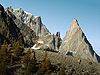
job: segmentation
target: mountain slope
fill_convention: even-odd
[[[11,8],[13,7],[9,7],[5,10],[7,10],[7,12],[12,19],[13,17],[13,19],[15,22],[17,26],[21,31],[21,33],[22,33],[24,37],[24,41],[25,41],[27,47],[31,47],[35,44],[38,44],[38,42],[36,42],[41,40],[43,43],[40,47],[40,45],[37,45],[41,48],[45,48],[46,46],[51,50],[57,50],[58,52],[58,48],[60,45],[61,40],[60,36],[55,36],[57,35],[54,36],[52,35],[43,23],[42,24],[41,17],[39,16],[35,16],[28,12],[27,12],[20,8],[16,9]]]
[[[81,58],[95,61],[100,62],[100,59],[98,55],[96,54],[91,45],[87,39],[85,35],[81,29],[79,25],[77,20],[75,18],[72,23],[70,28],[66,34],[62,42],[60,49],[60,53],[63,53],[65,55],[69,55],[81,57]]]
[[[11,19],[5,11],[2,5],[0,3],[0,44],[1,44],[5,41],[7,41],[9,43],[18,42],[22,45],[24,45],[24,42],[23,37],[20,31],[20,30],[16,25],[12,19],[12,17]]]

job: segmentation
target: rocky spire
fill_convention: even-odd
[[[58,37],[60,37],[60,32],[57,32],[56,35]]]
[[[79,25],[77,19],[74,18],[71,25],[71,28],[79,28]]]
[[[68,32],[70,33],[68,34],[72,34],[71,35],[75,33],[75,32],[79,30],[81,33],[82,31],[78,23],[77,19],[74,18],[72,22]]]
[[[41,34],[41,28],[42,24],[41,17],[39,16],[37,17],[36,17],[34,21],[35,21],[36,25],[36,31],[35,29],[36,35],[37,36],[39,36],[40,38]]]
[[[73,56],[77,56],[82,58],[85,59],[89,59],[94,61],[94,53],[95,53],[91,45],[87,39],[79,25],[77,20],[75,19],[73,19],[71,26],[65,36],[60,47],[60,51],[59,49],[60,53],[61,53],[65,54],[66,56],[68,52],[72,53]]]

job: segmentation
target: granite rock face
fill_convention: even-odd
[[[24,41],[26,45],[26,47],[31,47],[39,43],[37,42],[41,40],[42,42],[43,40],[43,45],[42,43],[41,48],[39,44],[38,46],[42,49],[47,48],[47,47],[51,50],[58,50],[59,47],[61,43],[59,42],[61,42],[60,33],[58,33],[56,37],[56,35],[53,36],[42,22],[41,19],[41,17],[39,16],[35,16],[28,12],[27,12],[20,8],[16,9],[14,9],[10,6],[11,7],[6,8],[6,11],[8,14],[13,20],[16,24],[17,26],[20,30],[23,35]],[[35,49],[37,49],[36,47]]]
[[[68,55],[80,57],[84,59],[92,60],[95,61],[100,62],[100,57],[96,54],[91,45],[87,39],[85,35],[81,29],[79,25],[77,20],[75,19],[73,19],[72,23],[68,31],[67,33],[66,31],[66,34],[64,38],[60,47],[60,48],[59,52],[65,55]]]
[[[9,7],[6,9],[8,13],[13,19],[17,26],[21,31],[21,33],[22,33],[24,37],[24,41],[25,41],[27,47],[31,47],[35,44],[37,40],[42,38],[43,39],[46,37],[44,36],[51,35],[51,34],[48,30],[45,25],[42,24],[41,17],[39,16],[33,16],[32,14],[25,11],[21,8],[15,9],[11,8],[13,7]],[[11,13],[13,14],[9,14],[9,12]],[[16,18],[13,18],[14,17]]]
[[[44,27],[46,26],[42,24],[41,17],[39,16],[35,16],[30,13],[27,12],[20,8],[16,9],[13,9],[13,12],[14,14],[17,18],[18,19],[22,21],[22,22],[36,33],[37,34],[35,35],[40,37],[45,35],[50,34],[50,33],[46,27]]]
[[[60,37],[60,32],[57,32],[56,35],[53,35],[53,42],[54,48],[56,51],[60,51],[59,50],[62,40]]]
[[[9,16],[5,11],[2,5],[0,3],[0,44],[1,44],[5,41],[11,44],[14,42],[18,42],[22,45],[24,45],[24,42],[23,37],[21,33],[19,28],[17,27],[15,23],[12,19],[12,18],[9,17]]]
[[[11,17],[17,26],[20,30],[23,36],[24,41],[25,43],[25,47],[30,47],[34,44],[36,39],[37,39],[35,32],[31,29],[30,28],[30,27],[26,25],[23,21],[22,15],[23,17],[22,13],[25,12],[21,9],[20,8],[18,13],[20,13],[20,15],[19,17],[16,13],[16,15],[14,14],[15,10],[13,9],[11,8],[13,7],[8,7],[6,10],[7,14]]]

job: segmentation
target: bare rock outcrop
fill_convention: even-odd
[[[51,50],[57,50],[57,52],[60,46],[61,38],[60,39],[60,35],[59,31],[56,35],[53,36],[42,22],[42,21],[40,16],[35,16],[30,13],[23,10],[22,8],[14,9],[10,6],[11,7],[6,8],[6,10],[7,14],[11,17],[16,24],[17,26],[20,30],[23,35],[24,40],[26,48],[27,47],[31,47],[36,45],[37,43],[37,47],[38,46],[42,49],[47,48],[47,47]],[[43,44],[39,45],[38,42],[39,40],[43,41]],[[37,49],[36,47],[35,49]]]
[[[19,28],[17,27],[15,23],[12,19],[12,18],[9,17],[9,16],[5,11],[2,5],[0,3],[0,14],[1,12],[0,19],[0,44],[1,44],[5,41],[11,44],[15,42],[19,42],[20,44],[24,46],[24,42],[23,37],[21,33]]]
[[[70,52],[71,56],[75,56],[80,57],[84,59],[92,60],[95,61],[100,62],[100,57],[96,54],[91,45],[87,39],[85,35],[81,29],[79,25],[77,20],[75,19],[73,19],[71,26],[68,31],[67,33],[66,31],[66,34],[64,38],[60,47],[60,51],[59,49],[60,53],[61,53],[65,55],[69,55]]]

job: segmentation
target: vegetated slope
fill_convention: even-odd
[[[5,43],[2,45],[0,45],[0,66],[1,64],[0,70],[0,74],[3,75],[98,75],[100,74],[99,69],[100,71],[100,64],[89,60],[86,60],[78,58],[71,56],[67,56],[57,53],[49,51],[39,50],[33,50],[29,48],[27,49],[28,48],[23,49],[18,43],[15,43],[11,46],[8,45],[10,44]]]
[[[61,54],[48,51],[47,52],[47,57],[53,65],[58,66],[56,67],[60,67],[61,70],[62,66],[63,65],[65,69],[64,68],[66,75],[87,75],[85,74],[90,75],[99,75],[100,74],[99,69],[100,71],[100,64],[97,63],[90,60],[82,59],[80,57],[66,56]],[[35,50],[35,52],[37,60],[41,60],[39,61],[43,60],[43,59],[45,55],[45,51],[39,50]],[[54,73],[55,75],[57,74],[55,73]]]

